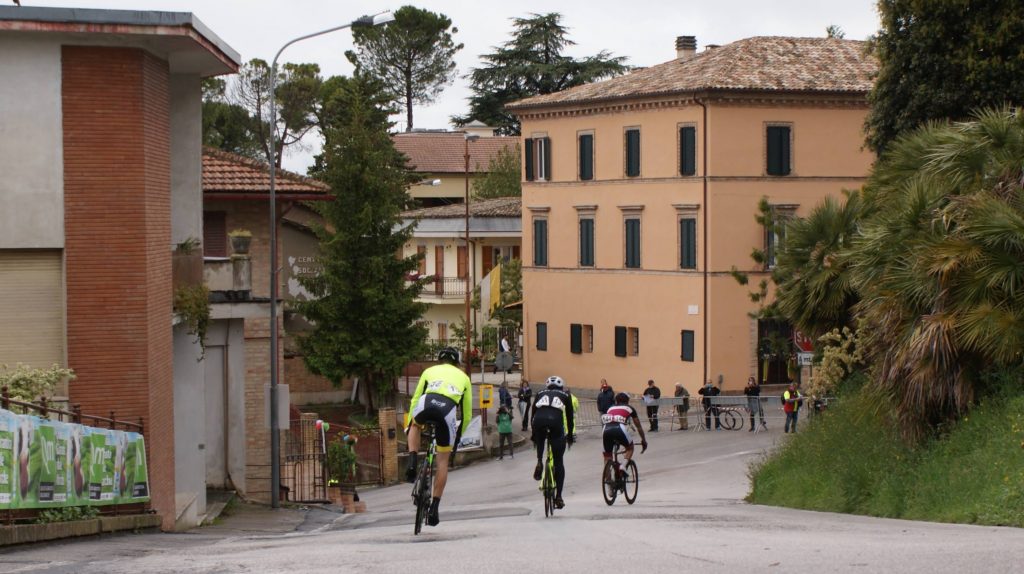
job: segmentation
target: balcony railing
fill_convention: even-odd
[[[457,277],[427,277],[420,297],[436,299],[451,299],[464,298],[466,293],[466,279]]]

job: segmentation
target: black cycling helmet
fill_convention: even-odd
[[[445,363],[456,366],[459,364],[459,351],[452,347],[445,347],[438,352],[438,362]]]
[[[615,404],[628,404],[630,399],[629,395],[623,392],[619,392],[615,397]]]

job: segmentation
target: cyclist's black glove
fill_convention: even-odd
[[[642,442],[642,453],[646,451],[648,447],[648,444],[646,440],[645,440],[643,441]]]

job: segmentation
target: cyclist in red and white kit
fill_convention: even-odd
[[[642,452],[646,451],[648,444],[637,411],[629,405],[629,396],[625,393],[618,393],[615,397],[615,404],[601,417],[604,424],[603,437],[604,451],[603,455],[605,460],[610,460],[616,443],[625,447],[624,457],[627,462],[631,459],[634,451],[634,443],[629,430],[629,425],[631,421],[639,433],[641,438]]]

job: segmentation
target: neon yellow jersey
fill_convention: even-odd
[[[422,374],[412,397],[406,418],[406,428],[410,423],[410,416],[417,404],[421,395],[430,393],[439,394],[449,398],[462,406],[462,417],[460,431],[464,431],[472,418],[472,385],[469,377],[460,368],[446,364],[439,364],[426,369]]]

